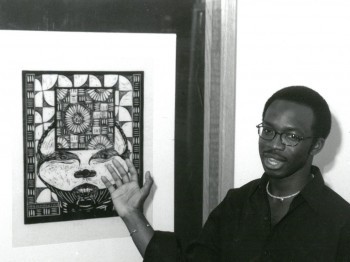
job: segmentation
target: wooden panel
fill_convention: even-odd
[[[224,198],[228,190],[233,187],[234,156],[234,142],[235,108],[235,94],[236,60],[236,1],[226,0],[222,2],[222,16],[221,23],[222,27],[221,36],[221,89],[220,128],[220,158],[219,173],[220,177],[219,198],[220,202]]]
[[[205,67],[205,94],[204,133],[203,180],[203,222],[205,222],[211,210],[216,207],[226,194],[227,190],[233,187],[234,147],[234,122],[235,90],[236,32],[236,1],[228,0],[207,0],[206,5],[206,14]]]

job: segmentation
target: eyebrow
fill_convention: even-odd
[[[302,133],[300,134],[304,134],[304,132],[298,128],[293,126],[288,126],[290,127],[284,127],[282,130],[282,132],[289,131],[296,131]],[[271,123],[267,121],[263,121],[263,124],[265,124],[274,128],[275,129],[274,125]]]

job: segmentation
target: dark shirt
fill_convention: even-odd
[[[225,198],[210,215],[198,239],[183,253],[175,234],[168,232],[156,232],[150,242],[145,253],[144,261],[202,261],[328,261],[350,261],[350,205],[332,190],[325,185],[321,173],[317,167],[312,167],[314,177],[293,200],[286,215],[275,226],[271,226],[271,218],[268,197],[265,189],[268,179],[265,174],[259,179],[253,181],[237,189],[231,189]]]

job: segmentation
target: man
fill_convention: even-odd
[[[152,179],[147,172],[145,185],[140,189],[137,185],[137,175],[131,163],[127,161],[130,177],[118,162],[114,161],[114,167],[108,167],[119,188],[114,188],[109,181],[103,178],[104,183],[110,191],[115,207],[130,231],[134,241],[146,261],[326,261],[350,261],[350,205],[332,190],[325,185],[319,169],[312,165],[313,159],[322,149],[331,127],[331,115],[326,101],[314,90],[300,86],[286,87],[277,92],[266,102],[261,124],[257,125],[259,137],[259,149],[261,161],[265,171],[262,177],[236,189],[231,189],[224,200],[210,215],[199,237],[187,250],[186,254],[182,253],[173,233],[154,232],[140,211],[141,207],[151,188]],[[116,174],[115,168],[119,171],[120,177]]]

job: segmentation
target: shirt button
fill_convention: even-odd
[[[270,252],[266,250],[265,249],[264,254],[265,256],[269,256],[270,254]]]
[[[266,221],[270,218],[267,216],[265,216],[264,219]]]

